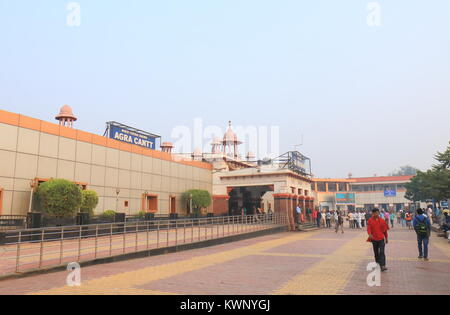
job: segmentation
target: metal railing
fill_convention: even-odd
[[[276,213],[260,215],[214,217],[170,220],[157,220],[76,226],[9,231],[5,236],[5,245],[0,247],[0,275],[27,271],[62,265],[72,262],[81,262],[153,249],[169,247],[198,242],[273,228],[287,225],[287,220],[285,214]]]
[[[26,227],[26,216],[18,215],[0,215],[0,231],[13,230],[24,228]]]

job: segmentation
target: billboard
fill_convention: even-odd
[[[355,204],[355,193],[336,193],[336,197],[335,195],[337,205],[346,205]]]
[[[128,143],[155,150],[156,148],[156,139],[161,137],[156,135],[124,125],[119,123],[113,122],[107,122],[107,130],[106,132],[109,138]]]
[[[387,189],[385,190],[384,191],[384,196],[387,197],[396,197],[396,190],[391,190]]]

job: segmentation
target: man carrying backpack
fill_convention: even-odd
[[[423,210],[419,208],[413,222],[413,226],[415,230],[417,235],[419,255],[418,259],[422,259],[428,261],[428,247],[431,228],[430,219],[423,215]]]

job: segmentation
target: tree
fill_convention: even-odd
[[[424,202],[431,199],[435,204],[450,197],[450,148],[447,148],[446,152],[442,153],[438,152],[435,157],[438,162],[433,168],[425,172],[418,171],[416,176],[412,178],[410,182],[405,185],[407,190],[405,196],[407,199],[415,202],[420,201]]]
[[[64,179],[52,179],[40,185],[37,191],[40,207],[46,216],[53,218],[69,218],[74,217],[80,208],[82,201],[82,195],[81,188],[76,184]]]
[[[192,199],[192,206],[195,214],[200,214],[202,209],[206,208],[211,205],[212,201],[212,199],[210,193],[206,190],[197,190],[193,189],[195,190],[190,190],[186,192],[185,192],[184,196],[186,200],[190,200],[191,197]]]
[[[86,190],[82,191],[82,202],[81,206],[80,211],[81,212],[89,213],[90,217],[94,215],[94,210],[98,204],[99,198],[98,200],[98,196],[96,192],[91,190]]]
[[[403,166],[402,166],[397,170],[396,170],[393,172],[389,173],[389,176],[403,176],[412,175],[416,175],[419,170],[411,166],[407,165]]]
[[[436,159],[438,163],[434,165],[433,164],[433,169],[436,170],[449,170],[450,168],[450,146],[448,146],[445,152],[437,152],[436,156],[435,154],[435,159]],[[450,140],[449,143],[450,145]]]

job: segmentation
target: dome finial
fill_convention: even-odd
[[[77,120],[76,116],[74,116],[71,106],[65,105],[61,107],[60,112],[55,118],[55,119],[59,121],[60,125],[65,126],[71,128],[73,128],[73,122]]]

